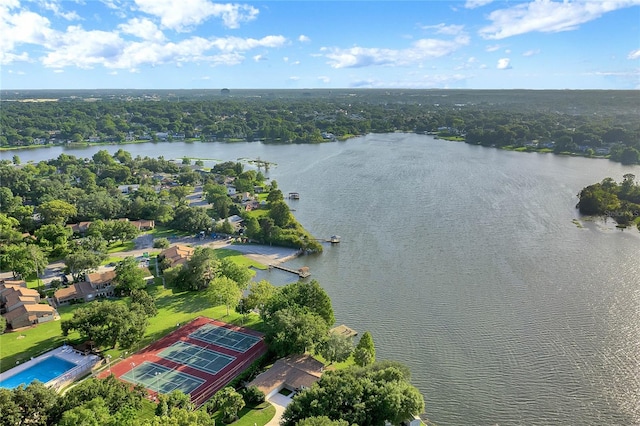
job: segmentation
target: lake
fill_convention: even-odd
[[[344,323],[360,332],[372,331],[379,359],[394,359],[411,366],[413,382],[425,396],[427,419],[439,425],[640,424],[640,233],[636,230],[617,231],[611,222],[583,221],[581,228],[571,221],[580,217],[575,207],[579,190],[608,176],[620,181],[626,172],[640,176],[639,166],[624,166],[606,160],[511,152],[437,140],[425,135],[397,134],[371,135],[342,142],[313,145],[267,145],[260,143],[151,143],[121,146],[134,156],[195,157],[221,160],[260,159],[276,163],[268,173],[284,192],[300,192],[300,201],[288,200],[298,220],[318,239],[340,234],[342,243],[325,247],[324,254],[302,257],[288,263],[293,267],[306,266],[331,296],[338,324]],[[57,157],[61,152],[87,158],[101,148],[114,153],[120,146],[75,149],[51,148],[0,153],[2,159],[18,154],[23,162]]]

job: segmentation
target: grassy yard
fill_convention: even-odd
[[[72,333],[67,337],[63,337],[61,332],[60,321],[51,321],[53,322],[44,323],[32,328],[25,329],[0,335],[0,371],[5,371],[15,366],[17,362],[21,363],[59,346],[61,346],[65,341],[72,342],[80,338],[79,333]],[[68,307],[62,307],[58,309],[62,319],[70,319],[75,308],[73,305]]]
[[[257,269],[268,269],[268,266],[253,260],[245,256],[241,253],[232,249],[226,249],[222,248],[220,249],[216,249],[215,253],[217,254],[218,259],[231,258],[232,261],[237,264],[248,268],[251,267]]]
[[[133,240],[130,241],[114,243],[110,245],[107,251],[108,254],[116,253],[126,251],[130,251],[135,249],[135,244]]]
[[[245,406],[238,414],[239,420],[229,424],[233,426],[263,426],[273,418],[276,410],[269,402],[265,402],[257,406],[249,408]],[[222,413],[216,412],[213,416],[217,424],[224,424],[222,421]]]
[[[188,236],[193,234],[185,231],[179,231],[171,228],[160,226],[156,226],[153,230],[149,231],[148,230],[148,234],[152,235],[154,239],[161,238],[170,238],[176,236]]]

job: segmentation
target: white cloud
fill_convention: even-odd
[[[422,29],[427,30],[435,30],[435,34],[450,35],[457,35],[461,33],[464,29],[464,25],[448,25],[441,23],[436,25],[422,26]]]
[[[497,69],[504,70],[511,69],[512,67],[510,64],[510,59],[508,58],[502,58],[498,60],[497,65]]]
[[[106,66],[117,61],[125,47],[125,43],[117,33],[101,31],[87,31],[79,26],[69,26],[66,33],[58,34],[53,44],[49,46],[52,50],[41,60],[46,67],[57,68],[73,65],[83,69],[89,69],[96,65],[102,64]]]
[[[627,58],[632,60],[636,59],[640,59],[640,49],[636,49],[638,50],[631,51],[628,55]]]
[[[536,55],[540,53],[540,49],[531,49],[533,50],[529,50],[523,53],[523,56],[528,57]]]
[[[268,47],[273,48],[280,47],[286,43],[287,39],[282,36],[266,36],[260,39],[232,37],[220,38],[214,39],[212,42],[213,46],[223,51],[235,51],[237,50],[244,51],[259,47]]]
[[[469,38],[466,36],[460,36],[452,40],[424,39],[418,40],[409,48],[397,50],[395,49],[355,47],[345,49],[339,48],[325,48],[325,55],[329,60],[329,64],[334,68],[352,68],[371,66],[405,66],[418,63],[423,60],[444,56],[453,52],[459,48],[469,43]]]
[[[472,9],[486,5],[494,1],[492,0],[467,0],[464,7],[468,9]]]
[[[317,79],[323,83],[326,84],[330,83],[330,78],[326,76],[319,76]]]
[[[298,76],[290,76],[288,79],[291,81],[299,81],[300,79],[300,77]]]
[[[136,4],[141,11],[159,18],[163,27],[182,32],[189,31],[191,27],[199,25],[211,17],[221,18],[226,27],[234,29],[239,27],[241,23],[251,21],[257,18],[259,10],[250,5],[242,4],[220,3],[214,3],[208,0],[183,0],[179,1],[171,0],[135,0]]]
[[[496,10],[487,15],[492,24],[480,29],[479,34],[485,39],[501,39],[530,32],[557,32],[575,30],[582,24],[598,18],[606,13],[622,8],[640,4],[640,0],[575,1],[566,0],[561,2],[549,0],[535,0],[528,3],[518,4],[508,8]]]
[[[135,36],[144,40],[160,42],[165,41],[165,36],[158,28],[155,23],[145,18],[133,18],[124,24],[120,24],[118,27],[123,33]]]
[[[42,7],[46,9],[53,12],[55,16],[60,17],[67,20],[81,20],[80,16],[74,11],[68,12],[63,11],[59,0],[51,0],[49,1],[42,1],[41,3]]]
[[[490,46],[486,46],[485,51],[488,52],[493,52],[498,50],[502,47],[499,45],[488,45]]]
[[[19,2],[12,0],[5,0],[0,5],[0,27],[3,29],[0,32],[0,63],[5,65],[17,61],[24,61],[29,60],[29,55],[25,52],[18,53],[14,51],[22,44],[30,44],[43,45],[49,43],[54,37],[55,32],[51,28],[51,23],[47,18],[35,13],[21,9],[15,13],[11,12],[20,6]]]
[[[64,70],[60,69],[56,69],[52,71],[55,73],[64,73]]]
[[[256,62],[265,61],[269,59],[260,54],[258,54],[253,56],[253,60]]]
[[[300,35],[298,38],[298,41],[301,42],[306,43],[311,41],[311,40],[308,36],[304,35]]]

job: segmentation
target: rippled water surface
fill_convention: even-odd
[[[345,142],[318,145],[208,144],[146,144],[125,146],[133,154],[179,158],[185,155],[223,160],[258,157],[278,164],[268,172],[284,192],[298,191],[302,199],[289,202],[300,222],[317,237],[342,236],[341,244],[327,247],[323,255],[302,257],[290,263],[294,266],[306,265],[332,297],[338,322],[373,334],[380,359],[397,359],[411,366],[413,382],[426,397],[426,418],[439,425],[457,425],[640,424],[640,233],[634,230],[617,231],[609,224],[586,221],[581,229],[573,223],[579,189],[609,176],[619,181],[626,172],[640,176],[640,167],[626,167],[609,161],[511,152],[440,141],[414,134],[371,135]],[[19,152],[23,162],[58,156],[61,148]],[[92,155],[98,148],[64,151],[81,157]],[[1,153],[9,159],[14,153]]]

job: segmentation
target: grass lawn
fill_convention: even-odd
[[[252,267],[258,269],[268,269],[268,266],[262,264],[251,259],[247,257],[241,253],[232,249],[220,248],[222,249],[216,249],[215,252],[218,259],[230,258],[233,262],[239,265],[247,268]]]
[[[238,414],[240,419],[230,424],[234,426],[263,426],[267,423],[274,417],[276,410],[270,403],[266,402],[252,408],[244,407]],[[217,424],[224,424],[222,421],[222,415],[220,412],[216,412],[213,416]]]
[[[114,243],[110,245],[107,251],[108,254],[116,253],[126,251],[130,251],[135,249],[135,244],[133,240],[130,241]]]
[[[185,231],[179,231],[171,228],[160,226],[156,226],[153,230],[149,231],[148,230],[148,234],[152,235],[154,239],[161,238],[168,238],[176,236],[187,236],[193,234]]]
[[[80,338],[79,334],[75,332],[71,333],[68,337],[63,337],[61,332],[60,321],[51,321],[34,327],[7,333],[0,335],[0,371],[5,371],[15,366],[17,361],[21,363],[59,346],[61,346],[65,341],[70,342],[76,341]],[[62,307],[58,309],[62,319],[70,319],[75,306],[81,306],[80,304],[74,306]]]

